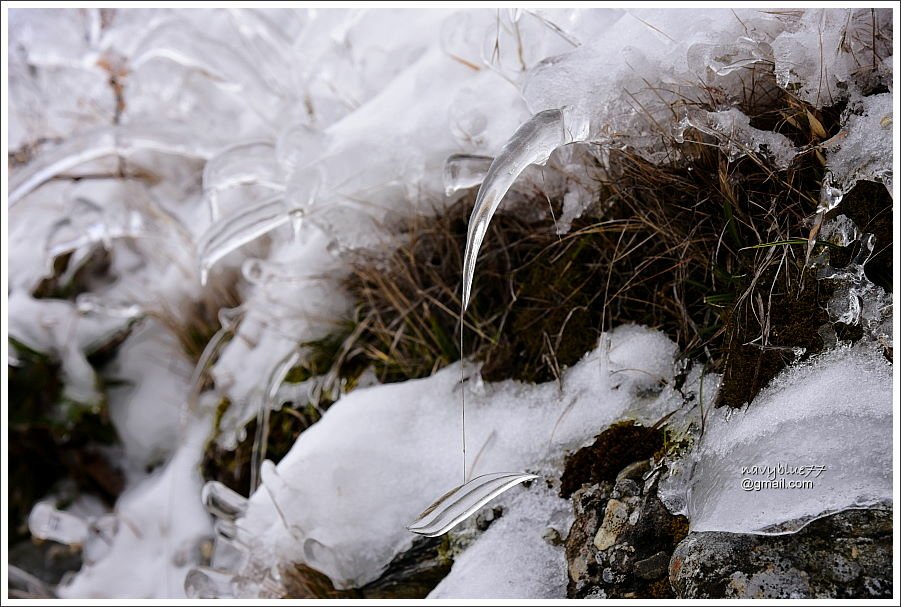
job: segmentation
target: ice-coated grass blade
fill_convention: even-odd
[[[9,183],[9,206],[13,206],[35,189],[47,181],[87,162],[115,154],[126,156],[135,151],[151,151],[188,157],[209,158],[221,147],[214,141],[195,131],[189,130],[178,124],[139,123],[94,129],[71,138],[14,173]]]
[[[218,195],[221,191],[247,184],[255,184],[282,191],[285,187],[280,177],[278,164],[275,157],[275,146],[270,142],[259,140],[235,145],[224,150],[209,160],[204,167],[203,178],[204,197],[209,207],[212,220],[217,221],[220,216],[218,205]]]
[[[213,224],[200,239],[199,250],[201,273],[201,283],[205,284],[209,271],[216,262],[241,246],[258,238],[288,222],[290,218],[289,211],[282,194],[268,198],[233,216],[227,217]]]
[[[490,473],[475,478],[453,489],[441,497],[426,509],[408,528],[411,532],[428,537],[434,537],[444,534],[474,513],[493,498],[522,482],[538,478],[537,475],[525,473]]]
[[[492,163],[479,190],[469,222],[464,262],[463,311],[468,307],[477,256],[491,219],[507,192],[520,174],[529,164],[544,164],[554,150],[568,142],[564,125],[563,111],[558,109],[541,111],[520,126]]]
[[[116,134],[114,128],[103,127],[72,138],[68,140],[11,175],[9,185],[9,205],[13,206],[28,194],[46,181],[62,173],[87,162],[113,154],[116,150]]]

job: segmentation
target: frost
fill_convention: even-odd
[[[798,151],[788,138],[781,134],[757,129],[750,126],[750,119],[737,108],[732,108],[718,112],[691,112],[677,125],[676,140],[680,142],[684,129],[692,127],[701,132],[712,136],[724,144],[723,149],[727,152],[730,162],[748,154],[764,154],[770,158],[776,167],[783,169],[788,167]]]
[[[891,31],[890,12],[860,8],[839,10],[821,9],[782,13],[781,17],[786,23],[786,30],[778,34],[772,42],[777,82],[788,91],[818,108],[836,104],[861,84],[873,85],[869,82],[858,82],[870,74],[878,82],[885,80],[886,85],[891,79],[891,68],[883,63],[883,59],[892,57],[890,37],[885,35]]]
[[[858,180],[881,181],[892,193],[893,173],[892,168],[893,152],[893,93],[889,92],[862,98],[859,102],[852,102],[842,115],[842,128],[839,134],[823,144],[828,166],[834,177],[841,192],[848,193]]]
[[[892,505],[892,456],[884,447],[891,443],[892,412],[891,368],[878,350],[867,344],[837,348],[782,373],[744,410],[727,412],[721,410],[710,416],[703,436],[690,457],[677,468],[681,470],[661,485],[661,495],[669,508],[689,517],[691,531],[722,531],[740,533],[781,533],[794,531],[814,519],[843,509]]]

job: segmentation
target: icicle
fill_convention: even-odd
[[[189,384],[191,388],[188,398],[189,407],[194,410],[202,387],[202,379],[204,374],[208,369],[213,359],[217,354],[227,338],[233,335],[245,312],[245,306],[241,305],[233,308],[220,308],[218,315],[220,327],[214,334],[204,348],[193,371]]]
[[[205,567],[197,567],[190,570],[185,579],[185,592],[188,598],[195,599],[235,598],[234,579],[233,573]]]
[[[492,473],[477,477],[455,488],[440,498],[426,509],[408,528],[411,532],[430,537],[438,536],[447,532],[475,512],[493,498],[522,482],[538,478],[538,475],[523,473]]]
[[[82,545],[89,534],[88,524],[80,518],[71,514],[59,510],[47,502],[38,502],[31,511],[28,518],[29,531],[33,537],[44,540],[50,540],[69,545]]]
[[[203,35],[184,20],[174,19],[161,24],[147,34],[139,43],[132,56],[131,67],[134,71],[152,59],[165,58],[187,68],[198,70],[223,84],[230,84],[241,92],[244,99],[262,115],[277,108],[277,98],[264,78],[260,76],[259,71],[231,46]]]
[[[77,296],[75,304],[78,313],[84,315],[101,315],[113,318],[119,318],[129,320],[135,319],[145,314],[144,308],[139,304],[124,302],[110,302],[93,293],[82,293]]]
[[[211,159],[204,167],[203,178],[204,197],[209,207],[212,220],[217,221],[220,217],[218,205],[218,196],[221,191],[241,185],[248,184],[260,185],[277,190],[284,190],[284,184],[281,178],[279,167],[275,159],[275,146],[269,141],[254,141],[231,146]]]
[[[201,493],[201,500],[208,512],[221,520],[232,521],[244,515],[248,506],[248,500],[218,481],[209,481],[204,484]]]
[[[484,180],[490,168],[493,158],[485,156],[462,154],[453,154],[447,158],[444,165],[443,180],[446,195],[449,196],[460,190],[479,186]]]
[[[491,219],[507,192],[521,172],[530,164],[544,164],[556,148],[583,138],[587,135],[587,125],[579,123],[577,132],[569,132],[564,122],[564,112],[558,108],[539,112],[518,128],[492,163],[477,196],[469,224],[464,262],[463,309],[468,307],[477,256]]]
[[[261,463],[265,460],[268,440],[268,429],[270,412],[278,406],[276,399],[279,388],[292,368],[298,363],[302,351],[298,348],[292,351],[276,364],[269,376],[258,412],[256,433],[251,456],[251,493],[259,487],[259,472]]]
[[[216,262],[241,246],[267,233],[288,222],[290,209],[286,204],[281,193],[265,200],[242,212],[230,217],[225,218],[213,224],[201,238],[198,248],[200,258],[201,284],[205,285],[208,277],[208,272]]]

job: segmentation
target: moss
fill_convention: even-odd
[[[561,479],[560,497],[569,497],[584,484],[595,484],[605,481],[614,481],[621,470],[633,462],[650,459],[662,446],[664,437],[662,430],[637,425],[630,421],[615,423],[598,435],[592,445],[585,447],[566,457],[564,469]]]

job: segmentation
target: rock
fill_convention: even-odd
[[[585,485],[573,495],[574,522],[565,543],[569,575],[568,598],[606,597],[611,598],[639,597],[644,598],[670,598],[674,596],[667,575],[669,557],[676,545],[687,533],[687,523],[684,517],[675,517],[668,512],[656,495],[656,482],[652,478],[646,483],[640,478],[649,468],[647,459],[626,467],[629,472],[617,475],[619,481]]]
[[[444,538],[417,537],[410,548],[393,559],[379,578],[359,588],[337,590],[328,576],[304,564],[298,563],[280,567],[280,577],[283,588],[281,598],[306,599],[338,598],[343,599],[422,599],[450,572],[452,562],[444,549]]]
[[[491,508],[485,508],[476,515],[476,526],[479,531],[484,531],[488,529],[493,522],[502,516],[504,510],[502,506],[498,506]]]
[[[563,540],[559,531],[552,527],[547,527],[542,536],[545,541],[550,545],[555,546],[559,546],[563,544]]]
[[[634,567],[634,571],[636,576],[642,579],[649,580],[656,580],[666,575],[669,566],[670,556],[667,552],[661,551],[646,559],[635,562]]]
[[[594,545],[599,550],[605,550],[614,545],[628,523],[632,509],[631,504],[611,498],[607,503],[604,517],[601,526],[594,539]]]
[[[851,510],[816,520],[797,533],[777,536],[760,536],[719,532],[692,533],[678,545],[669,562],[669,579],[679,598],[889,598],[892,590],[892,513],[884,510]]]
[[[602,555],[594,548],[593,540],[599,526],[601,514],[612,490],[612,483],[603,483],[599,485],[585,486],[574,493],[572,497],[575,517],[565,542],[565,549],[571,588],[580,587],[589,583],[592,578],[598,574],[598,564],[597,555]]]
[[[613,492],[613,498],[618,499],[625,497],[636,497],[640,495],[641,488],[635,480],[629,479],[621,479],[616,481]]]

